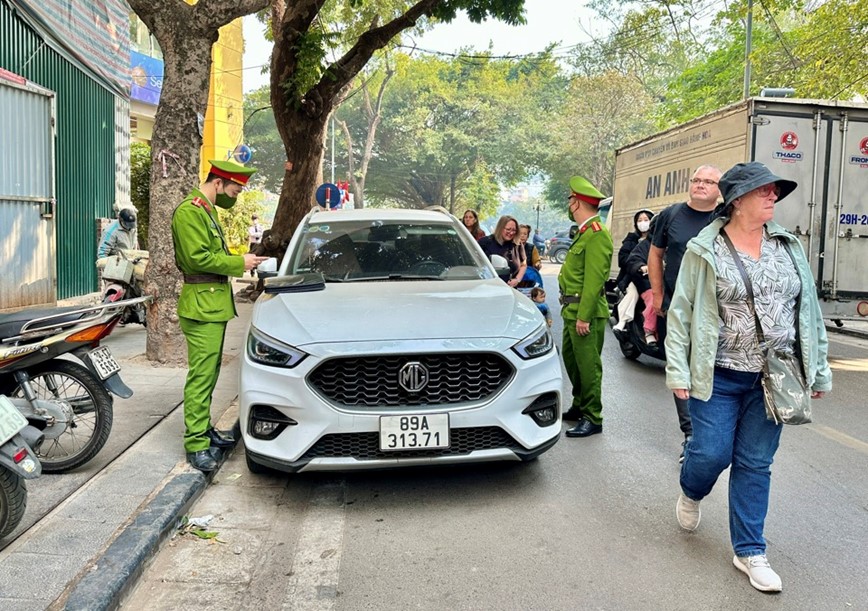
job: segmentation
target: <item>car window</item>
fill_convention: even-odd
[[[314,223],[304,226],[291,259],[289,274],[321,272],[327,281],[379,281],[433,279],[446,280],[467,280],[494,277],[478,248],[451,223],[368,221],[344,221],[335,223]]]

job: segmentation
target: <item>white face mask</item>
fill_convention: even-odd
[[[638,221],[637,223],[637,227],[639,231],[644,233],[648,231],[650,227],[650,221]]]

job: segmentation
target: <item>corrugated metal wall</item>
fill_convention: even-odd
[[[57,293],[59,299],[85,294],[98,289],[95,266],[96,217],[110,216],[115,195],[116,166],[115,161],[115,96],[57,54],[19,20],[4,0],[0,0],[0,66],[56,92],[57,98],[56,185],[57,207],[56,211]]]
[[[0,158],[0,271],[0,310],[55,303],[56,277],[54,255],[55,222],[51,214],[54,197],[54,167],[53,95],[46,90],[0,80],[0,151],[9,151]]]

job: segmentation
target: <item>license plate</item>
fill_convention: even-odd
[[[394,451],[416,449],[448,448],[450,444],[449,427],[449,414],[427,414],[419,415],[380,416],[380,450],[385,451]]]
[[[114,358],[109,348],[105,346],[101,346],[89,352],[89,357],[100,378],[104,380],[121,370],[120,366]]]
[[[26,426],[28,422],[26,419],[7,397],[0,395],[0,446],[10,439]]]

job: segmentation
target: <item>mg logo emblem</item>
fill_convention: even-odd
[[[420,363],[414,361],[406,363],[399,371],[398,376],[398,381],[400,386],[407,391],[413,393],[420,392],[427,385],[429,378],[428,370]]]

